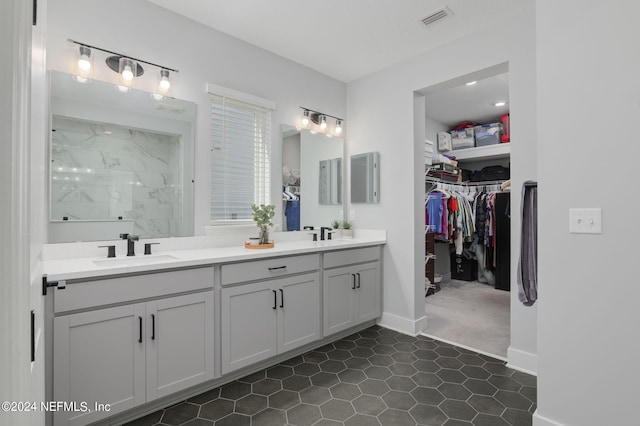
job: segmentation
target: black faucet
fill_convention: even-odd
[[[134,242],[139,240],[139,236],[127,234],[126,233],[124,234],[120,234],[120,238],[122,239],[126,239],[127,241],[127,256],[135,256],[135,246]]]
[[[324,241],[325,239],[325,231],[330,231],[333,229],[329,227],[322,227],[320,228],[321,232],[321,241]],[[326,234],[328,238],[326,239],[331,239],[331,234],[332,233],[328,232]]]

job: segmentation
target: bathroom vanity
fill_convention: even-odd
[[[313,242],[297,240],[277,242],[275,249],[256,251],[234,246],[163,251],[149,256],[98,258],[69,257],[44,262],[48,282],[58,282],[58,288],[48,288],[53,339],[46,352],[53,372],[50,400],[76,403],[78,410],[54,412],[54,425],[119,424],[300,354],[372,325],[381,314],[381,257],[386,238],[384,231],[372,231],[356,239]]]

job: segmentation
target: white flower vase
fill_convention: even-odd
[[[346,239],[350,239],[353,238],[354,232],[354,230],[352,229],[343,229],[342,232],[342,238]]]

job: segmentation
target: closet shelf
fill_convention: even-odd
[[[449,154],[455,156],[457,161],[477,161],[495,159],[502,159],[510,157],[511,145],[510,143],[500,143],[500,144],[469,148],[454,150],[448,153]]]

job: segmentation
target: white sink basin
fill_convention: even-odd
[[[93,260],[93,263],[97,266],[135,266],[152,264],[156,263],[160,263],[171,260],[176,260],[177,258],[171,255],[142,255],[138,256],[115,258],[109,258],[103,259]]]

